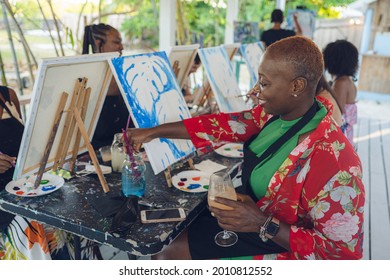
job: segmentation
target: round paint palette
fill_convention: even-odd
[[[207,192],[210,178],[210,174],[203,172],[195,170],[187,170],[181,172],[177,174],[172,177],[172,184],[178,189],[187,192],[197,193],[200,192]]]
[[[243,152],[243,144],[237,143],[228,143],[216,149],[215,152],[223,156],[229,157],[232,158],[243,158],[244,153]]]
[[[64,183],[64,179],[62,177],[52,174],[44,173],[41,180],[40,184],[37,189],[34,189],[34,185],[36,177],[36,175],[31,176],[14,181],[9,182],[4,189],[8,192],[15,195],[25,197],[34,197],[48,194],[57,190],[62,187]]]

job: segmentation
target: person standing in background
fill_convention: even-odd
[[[115,134],[121,132],[122,128],[126,128],[129,112],[114,77],[111,81],[96,128],[92,141],[92,144],[95,150],[99,149],[101,147],[111,145]],[[118,30],[111,26],[103,23],[98,24],[88,25],[85,28],[82,54],[88,54],[91,46],[93,53],[98,53],[117,52],[121,55],[123,50],[122,39]]]
[[[302,30],[297,18],[297,16],[295,13],[293,16],[296,31],[284,29],[281,26],[284,20],[283,11],[279,9],[276,9],[272,12],[271,17],[271,22],[273,23],[273,27],[270,29],[263,32],[260,40],[265,48],[272,44],[273,43],[284,38],[302,34]]]
[[[337,40],[337,41],[330,43],[324,48],[323,52],[325,68],[331,76],[331,86],[334,92],[337,103],[339,104],[342,111],[343,121],[341,128],[351,143],[353,143],[353,127],[357,122],[357,107],[356,102],[357,92],[357,88],[355,84],[356,80],[355,76],[358,69],[358,55],[359,57],[358,49],[353,44],[346,40]]]

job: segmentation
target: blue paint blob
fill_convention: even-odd
[[[18,191],[16,190],[20,190],[20,187],[16,186],[15,187],[14,185],[13,190]]]
[[[42,191],[50,191],[56,188],[56,186],[51,185],[49,186],[44,186],[42,187]]]
[[[186,188],[190,190],[196,189],[202,186],[201,184],[191,184]]]

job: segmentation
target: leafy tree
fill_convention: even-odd
[[[155,48],[158,44],[159,37],[158,30],[159,1],[125,0],[118,0],[114,2],[124,5],[125,4],[133,10],[125,21],[120,29],[124,32],[131,45],[138,47],[145,48]]]

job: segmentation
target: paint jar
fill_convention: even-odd
[[[146,178],[145,174],[146,168],[144,161],[142,159],[142,153],[134,153],[131,156],[127,154],[125,159],[122,166],[122,192],[124,196],[128,197],[133,195],[134,196],[142,197],[144,195],[146,184]]]
[[[111,161],[111,146],[103,146],[105,147],[101,147],[99,150],[100,155],[101,159],[103,162],[107,162]]]
[[[123,144],[121,140],[123,133],[118,133],[114,135],[114,137],[113,142],[111,146],[111,160],[112,170],[115,172],[121,172],[122,170],[122,165],[125,159],[126,159],[126,155],[124,150],[123,148]]]

